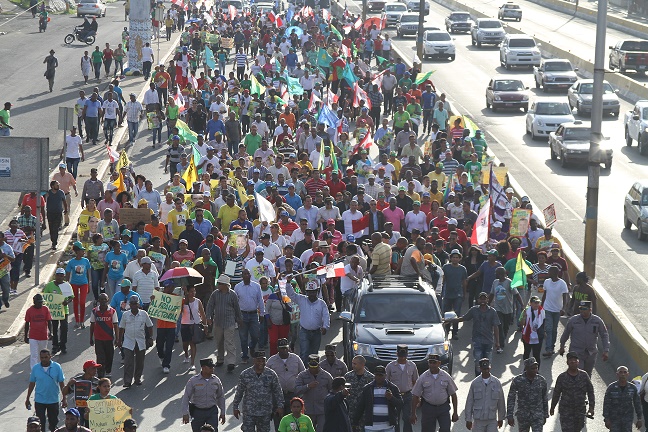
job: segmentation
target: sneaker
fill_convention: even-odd
[[[499,348],[496,350],[497,354],[500,354],[504,352],[503,348]]]
[[[165,374],[169,374],[170,373],[170,369],[168,367],[164,367],[163,369],[163,373]]]
[[[17,295],[18,293],[16,289],[10,289],[10,295]]]
[[[31,276],[30,272],[25,272],[25,276],[26,278],[30,278]]]
[[[140,379],[139,381],[135,381],[135,385],[140,386],[142,385],[142,381]]]
[[[188,357],[184,357],[183,362],[184,363],[189,363],[190,361]]]
[[[196,368],[195,365],[191,365],[189,369],[189,371],[195,371]]]
[[[126,389],[128,389],[132,386],[131,385],[130,383],[126,383],[122,386]]]

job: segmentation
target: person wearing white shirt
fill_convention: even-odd
[[[264,252],[264,257],[269,260],[274,264],[278,258],[282,256],[280,248],[275,244],[270,241],[270,233],[263,233],[259,239],[260,243],[260,247],[262,247]]]
[[[427,230],[426,214],[420,211],[420,201],[414,201],[413,206],[413,210],[409,211],[405,217],[405,224],[407,232],[411,234],[414,229],[418,229],[421,234],[424,234]]]
[[[307,228],[307,220],[304,219],[305,225],[300,225],[300,229],[296,229],[291,235],[290,238],[290,242],[293,246],[297,244],[299,241],[304,240],[305,236],[305,232],[308,230],[312,235],[312,231]],[[300,223],[301,224],[301,220]]]
[[[135,93],[130,93],[129,98],[130,99],[126,104],[124,110],[126,117],[128,127],[129,135],[129,142],[134,145],[138,130],[139,126],[139,122],[142,117],[144,113],[144,108],[140,102],[136,100],[136,96]]]
[[[352,222],[360,219],[363,217],[362,213],[358,209],[358,201],[352,200],[350,204],[350,210],[347,210],[342,213],[342,219],[344,223],[345,236],[352,235],[356,238],[362,237],[364,230],[354,232]]]
[[[211,112],[226,113],[227,111],[227,106],[223,103],[221,102],[219,97],[217,97],[216,101],[211,104],[209,110]]]
[[[313,151],[319,151],[321,144],[322,138],[317,135],[317,130],[313,127],[309,136],[305,140],[304,146],[306,152],[311,155]]]
[[[285,38],[286,37],[282,38],[282,43],[279,44],[279,46],[280,50],[284,57],[288,55],[291,47],[291,44],[285,40],[287,39]]]
[[[266,122],[261,120],[261,116],[260,112],[255,114],[255,119],[252,123],[253,126],[254,124],[257,128],[257,133],[263,137],[267,137],[269,132],[269,128]]]
[[[306,92],[311,92],[314,87],[315,81],[314,77],[311,76],[308,71],[304,70],[304,74],[299,80],[299,82],[302,87]]]
[[[141,48],[142,64],[142,74],[147,82],[150,76],[151,68],[154,58],[153,50],[150,46],[150,42],[146,42],[144,47]],[[153,86],[156,85],[152,83]]]
[[[158,280],[159,276],[155,268],[152,267],[152,261],[150,257],[144,256],[140,261],[141,269],[134,274],[132,284],[133,290],[139,293],[142,300],[145,310],[151,302],[150,298],[153,294],[155,290],[159,290],[160,285]]]
[[[274,265],[269,259],[265,258],[263,246],[257,246],[255,249],[255,257],[246,263],[245,267],[250,273],[252,279],[256,282],[263,276],[268,277],[273,284],[276,277],[276,273]]]
[[[149,89],[145,92],[143,100],[143,105],[146,107],[147,111],[151,111],[157,103],[159,104],[158,94],[155,87],[155,83],[151,83]]]
[[[139,305],[140,298],[137,296],[130,296],[129,301],[130,309],[123,313],[119,326],[119,335],[117,338],[117,346],[123,349],[124,355],[124,372],[123,385],[126,389],[130,387],[134,377],[136,386],[141,384],[141,377],[144,367],[145,354],[147,349],[153,345],[152,334],[153,323],[146,311],[140,310]]]
[[[340,290],[342,294],[344,305],[344,309],[347,309],[350,300],[354,295],[359,283],[362,280],[364,273],[362,268],[359,264],[360,259],[356,254],[350,258],[351,263],[344,266],[345,275],[340,278]]]
[[[423,188],[421,184],[418,180],[414,179],[407,181],[409,180],[403,179],[398,185],[399,188],[402,187],[408,188],[408,185],[410,181],[414,183],[415,187],[414,186],[414,191],[418,193],[422,193],[423,192]]]

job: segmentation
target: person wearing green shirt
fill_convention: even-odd
[[[482,169],[482,164],[478,161],[478,157],[477,153],[472,153],[470,158],[471,160],[465,164],[465,170],[470,173],[471,178],[473,183],[478,183],[481,175]]]
[[[244,74],[244,79],[240,81],[240,85],[242,89],[252,90],[251,89],[251,81],[249,78],[248,74]]]
[[[91,395],[88,400],[96,400],[113,399],[117,399],[117,397],[110,394],[111,386],[111,380],[108,378],[99,378],[97,388],[98,392]]]
[[[486,153],[488,147],[486,142],[482,135],[481,130],[476,130],[475,135],[472,139],[472,143],[476,153],[479,161],[481,161],[484,153]]]
[[[262,139],[261,135],[257,133],[258,129],[256,125],[253,122],[250,127],[250,133],[246,134],[243,142],[246,147],[246,152],[252,156],[261,146]]]
[[[418,99],[413,98],[407,106],[405,110],[409,113],[410,117],[410,123],[414,132],[418,135],[418,127],[420,123],[422,112],[422,108],[420,104]]]
[[[410,74],[409,72],[405,72],[404,77],[398,82],[398,86],[405,89],[410,89],[412,86],[413,82],[410,78]]]
[[[210,221],[213,225],[215,222],[215,218],[214,218],[212,213],[208,210],[204,209],[203,212],[203,218]],[[196,219],[195,214],[195,210],[191,212],[190,217],[193,221],[194,220]]]
[[[68,305],[74,298],[72,287],[69,283],[65,281],[65,269],[61,268],[57,268],[55,272],[55,276],[54,280],[47,283],[43,289],[43,293],[50,293],[64,295],[63,293],[70,294],[65,297],[62,304],[65,312],[65,319],[61,320],[52,320],[52,338],[53,346],[52,353],[53,355],[59,352],[59,351],[64,354],[67,352],[66,346],[67,342],[68,322],[69,309]]]
[[[10,130],[13,129],[10,125],[10,112],[12,105],[10,102],[5,102],[3,110],[0,110],[0,136],[10,136]]]
[[[95,79],[99,80],[100,79],[101,67],[103,63],[103,61],[104,55],[99,46],[95,46],[95,51],[92,52],[91,57],[95,74]]]
[[[295,397],[291,400],[290,405],[291,413],[282,418],[279,424],[278,431],[281,432],[315,432],[311,418],[304,414],[304,403],[302,399]]]
[[[171,132],[176,126],[179,114],[179,106],[175,102],[174,97],[168,97],[168,105],[166,106],[165,113],[167,120],[167,130],[168,138],[172,137]]]
[[[393,116],[393,122],[394,134],[397,135],[400,131],[404,129],[404,125],[409,122],[410,118],[409,112],[405,111],[403,105],[399,104],[396,111]]]

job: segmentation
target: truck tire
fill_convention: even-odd
[[[631,146],[633,141],[630,135],[629,134],[628,128],[626,126],[625,131],[625,136],[626,146],[630,147]]]
[[[641,219],[637,220],[637,229],[638,227],[637,236],[638,240],[643,241],[645,241],[648,237],[648,233],[645,233],[642,228],[641,225]]]
[[[624,228],[627,229],[631,229],[632,225],[632,222],[628,219],[625,209],[624,211]]]

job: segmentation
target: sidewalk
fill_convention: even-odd
[[[76,224],[81,211],[80,198],[73,196],[70,216],[71,224],[59,231],[59,249],[52,254],[49,233],[49,229],[45,231],[41,240],[40,269],[40,286],[34,286],[34,269],[30,278],[21,277],[18,287],[18,295],[10,296],[10,308],[1,308],[0,313],[0,345],[7,345],[15,342],[23,327],[25,310],[32,305],[32,296],[41,291],[42,286],[52,279],[57,262],[70,260],[71,255],[66,255],[63,244],[67,246],[76,230]],[[103,140],[95,146],[84,143],[85,161],[80,163],[77,180],[77,188],[80,194],[84,183],[90,176],[90,168],[98,168],[99,178],[106,183],[109,160]],[[125,78],[121,83],[124,97],[128,100],[128,94],[132,92],[138,94],[138,100],[142,100],[144,92],[148,89],[148,82],[144,81],[143,76]],[[176,32],[168,43],[164,38],[160,40],[160,47],[162,55],[162,62],[166,63],[179,41],[180,34]],[[122,141],[126,138],[128,130],[124,121],[124,126],[115,130],[115,142],[120,143],[112,148],[119,152],[124,148]],[[16,206],[6,219],[0,223],[1,228],[8,226],[8,222],[20,213]],[[146,134],[146,122],[140,124],[139,138]],[[103,93],[107,88],[108,82],[103,82],[99,90]],[[47,174],[49,179],[58,170],[54,168],[56,170]],[[55,167],[58,162],[58,158],[51,162]],[[15,206],[16,202],[12,199],[9,206]],[[70,100],[68,106],[74,106],[74,100]],[[140,139],[140,145],[144,145],[144,140]]]

